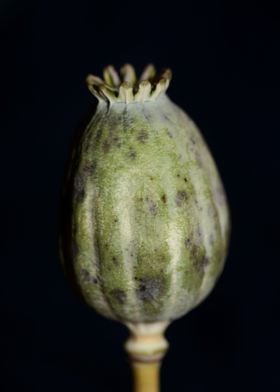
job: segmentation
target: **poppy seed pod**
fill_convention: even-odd
[[[104,80],[90,74],[87,79],[88,88],[98,100],[97,109],[74,149],[66,186],[66,192],[71,204],[71,216],[67,234],[61,233],[62,257],[68,255],[76,284],[86,303],[102,315],[126,323],[134,336],[161,333],[171,321],[184,315],[201,302],[212,290],[223,268],[227,251],[229,228],[229,215],[225,193],[215,164],[207,146],[198,128],[185,112],[170,100],[166,93],[171,77],[171,70],[166,70],[157,75],[153,66],[147,66],[141,77],[137,80],[133,66],[125,65],[118,74],[111,65],[104,69]],[[132,339],[127,344],[127,349],[136,352],[135,357],[140,358],[145,355],[143,347],[138,350],[136,341]],[[154,355],[167,347],[162,339],[154,348]]]

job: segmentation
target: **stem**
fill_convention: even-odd
[[[132,361],[132,365],[134,385],[134,392],[160,392],[160,376],[159,378],[160,370],[160,365],[161,365],[160,361],[149,362],[143,363],[135,361]]]
[[[126,342],[125,347],[126,350],[129,355],[132,367],[134,383],[134,392],[160,392],[160,382],[159,378],[161,361],[168,348],[168,344],[163,334],[168,324],[167,322],[157,322],[159,323],[141,324],[126,324],[130,330],[131,334]]]

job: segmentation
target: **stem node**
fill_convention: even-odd
[[[134,392],[159,392],[160,384],[159,377],[161,362],[168,348],[168,343],[164,336],[164,332],[168,324],[167,322],[157,322],[159,323],[147,324],[127,324],[131,334],[125,344],[125,349],[129,356],[131,362],[134,382]]]

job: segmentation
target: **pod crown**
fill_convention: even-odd
[[[172,77],[172,73],[170,69],[164,69],[158,74],[153,64],[147,65],[138,80],[136,74],[134,67],[129,64],[125,64],[118,73],[112,65],[107,66],[103,71],[103,79],[93,75],[89,74],[86,79],[87,84],[89,89],[98,100],[104,100],[110,103],[117,102],[129,103],[136,102],[152,101],[157,99],[161,95],[165,93]]]

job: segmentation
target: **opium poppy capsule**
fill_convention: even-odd
[[[90,90],[98,100],[97,110],[74,148],[66,182],[65,195],[68,201],[66,215],[67,221],[61,233],[61,251],[65,270],[88,305],[104,316],[125,323],[132,333],[126,344],[126,349],[132,359],[135,376],[135,391],[156,391],[158,387],[157,374],[160,361],[168,345],[163,336],[164,331],[170,322],[184,315],[197,305],[210,293],[223,269],[228,244],[229,230],[229,215],[225,193],[218,171],[207,146],[198,128],[185,112],[171,101],[166,92],[171,79],[171,71],[167,69],[157,75],[153,66],[149,65],[138,80],[132,65],[125,65],[119,73],[110,65],[104,71],[104,80],[92,75],[87,76],[87,83]]]

